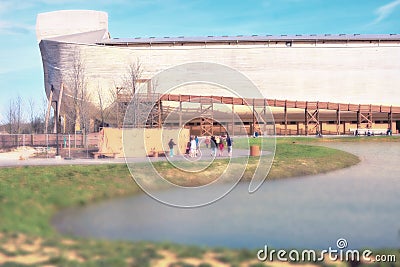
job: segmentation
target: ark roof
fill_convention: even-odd
[[[183,36],[175,37],[147,37],[143,38],[139,37],[131,38],[120,38],[106,39],[100,42],[102,44],[108,45],[131,44],[157,44],[180,43],[209,43],[232,42],[263,42],[286,41],[296,42],[325,41],[400,41],[400,34],[324,34],[320,35],[314,34],[309,35],[255,35],[247,36],[243,35],[231,36],[218,36],[196,37],[187,37]]]

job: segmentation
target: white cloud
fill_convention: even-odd
[[[4,13],[9,9],[10,5],[8,2],[0,2],[0,14]]]
[[[20,10],[25,10],[33,7],[33,2],[21,1],[17,5],[16,2],[11,0],[1,0],[0,5],[0,14],[12,14]]]
[[[377,18],[375,19],[373,23],[375,24],[380,22],[386,18],[393,12],[396,7],[400,5],[400,0],[395,0],[385,5],[381,6],[375,10],[376,15],[377,13]]]
[[[11,22],[11,21],[0,20],[0,33],[6,35],[26,34],[35,31],[35,26],[33,25],[27,25],[27,24]]]
[[[22,21],[26,21],[27,17],[19,15],[18,11],[23,10],[29,10],[32,6],[32,4],[28,2],[18,3],[20,4],[15,4],[15,1],[7,0],[0,0],[0,16],[1,14],[0,23],[0,34],[7,35],[13,35],[24,34],[32,32],[35,30],[35,26]]]

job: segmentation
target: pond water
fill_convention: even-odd
[[[398,172],[400,159],[400,143],[337,143],[330,146],[351,152],[359,156],[363,161],[358,165],[326,174],[275,181],[266,181],[260,189],[253,194],[248,194],[248,183],[240,184],[227,196],[213,204],[201,208],[185,209],[170,207],[156,201],[144,194],[136,196],[109,200],[79,208],[73,208],[61,211],[53,219],[53,225],[59,231],[66,234],[115,240],[125,240],[168,241],[177,243],[238,248],[262,248],[266,245],[277,248],[309,248],[319,249],[336,248],[336,239],[345,238],[350,248],[365,248],[400,247],[400,176]],[[162,192],[180,198],[173,191]]]

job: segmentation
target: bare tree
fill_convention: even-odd
[[[28,99],[29,108],[28,112],[29,116],[29,128],[30,126],[29,132],[32,133],[44,133],[45,129],[44,128],[47,105],[47,101],[49,101],[45,98],[42,98],[42,103],[38,106],[33,98]]]
[[[114,105],[116,102],[116,94],[115,90],[110,90],[107,101],[105,101],[104,96],[102,93],[103,90],[102,90],[99,85],[97,89],[98,103],[98,108],[97,112],[98,116],[96,117],[100,117],[100,127],[104,127],[110,124],[113,119],[115,120],[116,119],[112,118],[113,113]]]
[[[100,89],[98,88],[97,92],[99,103],[100,113],[101,123],[101,127],[103,127],[105,122],[105,111],[103,103],[103,101]]]
[[[48,100],[46,96],[44,96],[41,98],[41,102],[40,109],[38,111],[39,117],[42,123],[40,132],[43,133],[45,133],[45,124],[47,109],[48,104]]]
[[[162,108],[161,105],[161,101],[159,101],[159,95],[156,94],[157,81],[147,80],[137,80],[135,89],[135,93],[125,113],[125,118],[124,122],[126,127],[133,127],[137,128],[148,127],[156,127],[160,126],[161,120],[160,122]],[[138,85],[142,82],[142,86]]]
[[[109,102],[109,104],[106,108],[106,109],[108,116],[108,120],[109,124],[115,125],[118,126],[118,119],[119,117],[118,110],[119,112],[118,107],[117,92],[116,88],[118,88],[115,82],[114,81],[114,86],[108,89],[108,94],[107,94]]]
[[[15,100],[15,117],[16,129],[16,133],[21,133],[21,128],[23,120],[23,114],[22,109],[23,101],[21,96],[19,95],[18,95]]]
[[[123,86],[130,91],[133,96],[136,93],[138,85],[138,81],[139,81],[142,75],[142,66],[138,58],[136,61],[132,61],[127,67],[126,73],[124,74],[123,79]]]
[[[122,77],[122,87],[116,87],[117,110],[117,114],[118,126],[122,126],[122,121],[127,126],[139,127],[141,124],[139,103],[141,102],[141,97],[138,84],[142,74],[142,67],[140,61],[136,60],[131,62],[127,67],[126,72]],[[129,106],[126,105],[129,104]]]
[[[10,134],[17,134],[21,133],[22,129],[23,119],[23,113],[22,109],[23,103],[22,97],[18,95],[15,99],[10,99],[8,105],[6,109],[6,119],[5,124],[7,125],[7,129]]]
[[[16,132],[14,132],[15,126],[15,113],[16,113],[15,109],[14,100],[10,99],[7,107],[6,114],[6,122],[8,133],[12,134]]]
[[[40,121],[37,120],[38,117],[35,108],[35,103],[33,99],[34,98],[29,98],[28,102],[29,106],[29,115],[30,129],[31,133],[38,133],[38,127],[40,127]]]
[[[90,101],[90,96],[89,92],[87,88],[87,82],[85,74],[85,65],[78,50],[73,54],[71,70],[70,74],[68,78],[67,87],[71,94],[68,100],[64,100],[69,104],[63,106],[68,107],[68,109],[65,113],[68,117],[69,122],[68,127],[70,132],[75,131],[79,127],[87,133],[89,130],[90,124],[90,120],[93,114],[93,105]]]

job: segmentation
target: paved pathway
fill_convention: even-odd
[[[44,158],[30,158],[22,160],[15,157],[8,158],[4,157],[0,157],[0,167],[30,166],[37,166],[60,165],[95,165],[117,163],[121,164],[126,162],[124,158],[119,158],[115,159],[111,158],[95,159],[90,158],[84,159],[66,159]],[[168,159],[165,157],[151,158],[144,157],[142,158],[129,158],[127,161],[131,163],[136,162],[145,162],[149,159],[152,161],[165,161]],[[233,157],[243,157],[249,155],[249,151],[241,149],[234,149]],[[206,149],[202,156],[190,160],[209,160],[212,158],[210,154],[210,150]],[[178,155],[172,158],[173,161],[184,160],[187,156]],[[227,154],[227,150],[224,151],[224,156],[216,158],[228,158]]]

